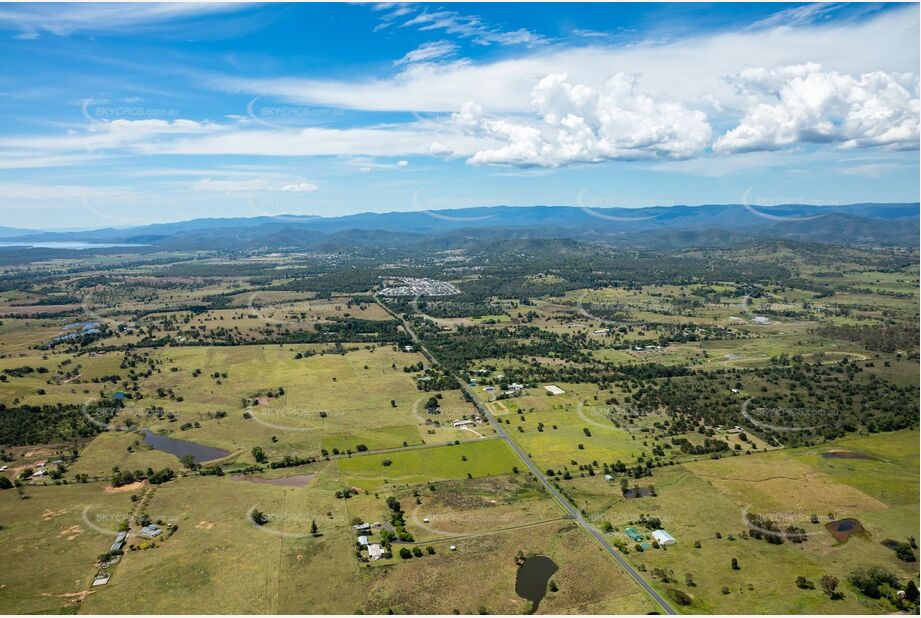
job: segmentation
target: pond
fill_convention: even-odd
[[[838,540],[842,542],[846,541],[852,535],[866,531],[861,523],[856,519],[850,518],[846,518],[836,521],[834,521],[826,525],[826,529]]]
[[[300,487],[308,485],[316,475],[314,474],[305,474],[293,475],[271,479],[250,475],[238,474],[231,476],[232,480],[239,481],[246,481],[261,484],[266,484],[285,487]]]
[[[518,596],[531,601],[531,614],[536,612],[542,599],[545,597],[548,583],[552,575],[558,571],[558,567],[553,560],[545,556],[534,556],[526,559],[517,572],[515,591]]]
[[[647,488],[638,487],[634,487],[623,492],[623,496],[628,499],[633,499],[642,497],[653,496],[654,494],[652,488],[646,487]]]
[[[826,451],[821,454],[822,458],[833,459],[873,459],[869,455],[855,451],[838,450],[834,451]]]
[[[145,443],[155,449],[172,454],[180,458],[190,454],[196,463],[200,463],[222,458],[231,455],[230,451],[198,444],[193,442],[177,439],[154,433],[145,429],[143,431]]]

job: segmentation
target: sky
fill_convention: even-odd
[[[915,202],[919,197],[919,4],[693,4],[689,3],[591,4],[236,4],[0,4],[0,225],[41,229],[122,227],[206,217],[243,217],[286,214],[334,216],[363,212],[418,211],[494,205],[566,205],[590,207],[634,207],[678,204]]]

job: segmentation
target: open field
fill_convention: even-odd
[[[918,562],[903,561],[881,541],[916,544],[919,523],[917,267],[896,251],[780,244],[705,251],[619,253],[569,246],[549,263],[540,254],[508,256],[457,249],[394,257],[316,253],[152,253],[150,263],[133,264],[115,255],[57,262],[39,284],[23,283],[1,293],[0,350],[0,475],[23,486],[0,489],[0,559],[17,566],[0,574],[0,611],[19,613],[527,613],[530,602],[516,593],[516,577],[524,557],[545,556],[558,566],[537,613],[623,614],[662,611],[634,579],[542,484],[547,479],[679,611],[687,613],[894,613],[897,602],[860,593],[847,579],[860,566],[882,566],[904,584],[918,580]],[[459,288],[458,295],[414,300],[373,295],[393,276],[433,277]],[[107,584],[90,589],[97,562],[125,518],[131,523],[129,545]],[[140,540],[137,516],[174,524],[173,532],[152,542]],[[54,345],[48,343],[90,319],[99,319],[102,331]],[[840,542],[825,526],[851,517],[865,530]],[[376,524],[364,536],[385,550],[379,561],[360,548],[355,524]],[[780,526],[785,542],[769,544],[755,522]],[[836,576],[843,598],[833,600],[822,588],[822,576]],[[653,547],[651,533],[661,526],[678,543]],[[144,431],[188,444],[148,446]],[[201,447],[224,450],[191,459],[177,456]],[[510,445],[513,440],[537,468],[535,476]],[[485,403],[487,415],[470,402],[471,393]]]
[[[25,490],[25,499],[20,499],[13,490],[4,491],[0,496],[0,518],[2,541],[0,545],[0,558],[7,566],[0,574],[0,611],[7,613],[72,613],[78,610],[97,570],[94,566],[97,557],[108,549],[115,537],[115,532],[118,522],[129,515],[133,507],[128,493],[108,493],[103,484],[91,483],[64,486],[30,487]]]
[[[616,529],[611,536],[628,544],[631,561],[648,569],[671,569],[675,582],[657,584],[662,590],[677,586],[695,600],[687,609],[696,612],[739,612],[741,602],[747,611],[758,613],[831,613],[881,611],[886,605],[874,605],[851,589],[841,601],[832,601],[820,591],[803,591],[793,584],[799,574],[816,583],[826,573],[843,580],[858,566],[880,565],[912,578],[916,566],[896,560],[894,553],[879,543],[885,538],[905,539],[916,532],[918,517],[917,461],[905,462],[895,459],[919,438],[916,432],[844,440],[833,448],[864,447],[869,453],[890,455],[890,460],[840,460],[816,458],[817,449],[800,449],[679,465],[655,470],[652,478],[639,482],[654,484],[657,496],[632,499],[621,497],[619,488],[596,477],[573,480],[569,485],[576,503],[589,511],[597,522],[610,522]],[[746,537],[746,513],[756,513],[787,525],[792,524],[806,529],[806,542],[776,545]],[[648,535],[649,531],[636,523],[641,514],[661,518],[661,525],[679,541],[673,546],[638,553],[622,530],[631,525]],[[824,528],[830,512],[836,519],[855,517],[866,526],[870,534],[839,543]],[[866,480],[847,481],[863,477],[855,470],[862,465],[869,468]],[[691,573],[695,586],[685,585],[685,573]],[[738,559],[740,571],[730,569],[731,558]],[[820,516],[818,525],[809,521],[812,514]],[[729,586],[729,594],[721,593],[722,586]],[[873,483],[874,474],[881,484]]]
[[[492,439],[451,446],[441,446],[376,455],[358,456],[338,461],[342,478],[346,482],[365,489],[375,489],[390,484],[403,485],[421,483],[430,480],[445,480],[466,478],[468,474],[475,478],[508,473],[520,463],[508,446],[499,440]]]

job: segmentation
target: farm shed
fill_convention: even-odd
[[[674,545],[677,541],[668,533],[664,529],[659,529],[652,532],[653,539],[658,542],[660,546]]]
[[[160,527],[154,524],[149,525],[144,527],[140,530],[140,535],[146,538],[151,539],[156,537],[163,533]]]
[[[643,536],[638,533],[634,528],[630,527],[625,529],[625,533],[633,540],[638,542],[643,540]]]

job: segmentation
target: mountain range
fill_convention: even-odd
[[[834,206],[797,205],[763,206],[734,205],[666,206],[639,208],[592,208],[567,206],[481,207],[446,210],[356,214],[337,217],[320,217],[289,215],[236,218],[206,218],[133,227],[60,232],[0,227],[0,239],[5,243],[80,243],[141,245],[149,249],[179,250],[347,250],[353,247],[382,247],[433,243],[448,246],[462,238],[496,239],[521,238],[566,238],[634,248],[665,249],[697,246],[712,247],[759,239],[781,239],[867,246],[918,247],[919,234],[919,203],[878,204],[864,203]]]

